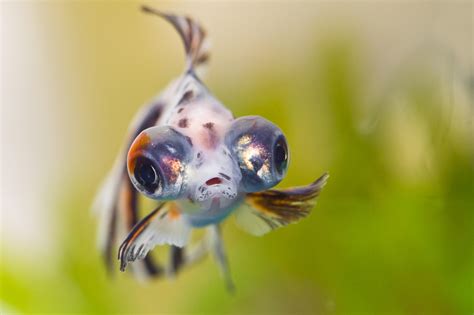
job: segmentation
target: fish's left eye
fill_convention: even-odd
[[[225,142],[238,162],[242,177],[242,183],[243,189],[247,192],[253,192],[265,190],[274,186],[280,182],[286,174],[289,160],[289,152],[286,140],[280,128],[264,118],[256,116],[246,116],[235,120],[227,133]]]
[[[286,141],[284,137],[280,136],[276,141],[273,150],[273,158],[275,166],[276,171],[281,175],[283,175],[286,171],[288,164],[288,149]]]

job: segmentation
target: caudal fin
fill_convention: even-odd
[[[205,64],[209,58],[209,42],[206,36],[205,30],[197,22],[190,18],[185,16],[179,16],[165,13],[145,5],[142,8],[143,12],[159,16],[170,22],[179,33],[184,45],[186,54],[186,71],[196,69],[197,67]]]

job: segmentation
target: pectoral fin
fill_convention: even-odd
[[[261,192],[253,193],[248,194],[246,198],[243,206],[236,210],[235,214],[237,225],[249,233],[258,236],[265,234],[275,229],[290,223],[294,223],[307,216],[316,202],[317,197],[327,181],[329,174],[325,173],[314,182],[306,186],[297,187],[280,190],[273,189]]]
[[[227,286],[228,291],[232,293],[236,290],[232,279],[228,262],[223,243],[220,229],[220,225],[213,225],[209,227],[210,239],[210,244],[215,258],[218,264]]]
[[[178,247],[182,247],[186,245],[188,241],[191,229],[173,202],[167,202],[166,205],[161,205],[134,226],[132,230],[123,242],[119,250],[118,257],[121,261],[121,270],[124,271],[128,263],[136,260],[145,258],[149,251],[153,249],[156,245],[162,245],[166,244]]]

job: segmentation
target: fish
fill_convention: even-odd
[[[194,264],[210,253],[214,257],[230,291],[234,288],[221,231],[222,223],[233,216],[237,225],[250,234],[260,236],[308,216],[329,176],[327,172],[308,185],[283,189],[273,189],[286,176],[290,159],[289,147],[283,131],[276,125],[263,117],[250,115],[236,118],[209,90],[198,75],[209,59],[209,42],[206,31],[193,18],[163,12],[148,6],[142,6],[142,11],[161,18],[170,23],[178,33],[183,43],[185,52],[185,68],[182,74],[141,108],[130,125],[127,137],[111,169],[98,192],[92,207],[99,217],[98,245],[109,271],[114,271],[114,256],[118,258],[121,272],[129,266],[136,277],[143,280],[156,277],[173,277],[184,268]],[[149,254],[158,245],[169,245],[169,255],[167,264],[161,264]],[[140,219],[140,196],[152,199],[156,205],[152,211]],[[196,241],[190,241],[194,230],[205,229],[204,235]]]

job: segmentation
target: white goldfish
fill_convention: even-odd
[[[122,241],[118,254],[123,272],[130,262],[133,270],[139,275],[158,276],[164,274],[173,275],[182,267],[189,265],[203,257],[209,251],[213,252],[230,288],[233,287],[218,225],[231,215],[235,215],[237,224],[251,234],[261,235],[279,227],[295,222],[308,215],[328,177],[326,173],[308,186],[279,190],[272,190],[285,176],[290,158],[287,141],[281,129],[269,121],[259,116],[248,116],[237,118],[220,102],[210,92],[196,74],[196,68],[205,64],[209,57],[206,34],[202,27],[190,18],[163,13],[148,7],[142,7],[145,12],[160,16],[172,24],[182,38],[186,53],[186,65],[184,73],[173,82],[149,104],[144,106],[133,122],[126,142],[96,199],[94,206],[101,213],[100,244],[109,266],[112,266],[113,249],[117,239]],[[155,245],[170,245],[170,262],[166,268],[160,266],[147,255]],[[159,202],[157,207],[142,219],[138,218],[138,193]],[[206,228],[210,233],[196,244],[189,244],[191,231],[197,228]]]

